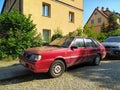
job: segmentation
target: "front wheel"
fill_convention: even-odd
[[[98,54],[93,61],[92,65],[93,64],[95,66],[101,65],[100,64],[101,58],[99,54]]]
[[[57,60],[53,62],[49,70],[49,73],[50,77],[54,78],[57,77],[61,76],[64,72],[65,70],[65,66],[64,62],[60,60]]]

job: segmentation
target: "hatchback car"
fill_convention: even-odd
[[[97,41],[91,38],[75,37],[64,37],[62,38],[58,38],[52,42],[47,46],[38,47],[30,48],[26,49],[23,53],[20,58],[20,63],[30,70],[36,73],[44,72],[48,72],[48,74],[52,77],[57,77],[63,74],[63,73],[68,67],[82,63],[88,62],[93,65],[98,65],[100,64],[100,60],[104,58],[106,54],[106,52],[104,46]]]
[[[107,56],[119,56],[120,54],[120,36],[112,36],[114,37],[109,37],[102,43],[105,47],[106,48]]]

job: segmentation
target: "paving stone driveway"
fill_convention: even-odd
[[[11,66],[7,68],[1,68],[0,71],[0,79],[3,81],[0,81],[0,90],[120,90],[120,60],[105,60],[107,61],[102,61],[100,66],[80,66],[73,68],[70,69],[61,76],[58,78],[54,78],[54,79],[46,77],[46,76],[41,74],[37,74],[37,75],[32,73],[28,70],[22,66],[18,64],[13,66]],[[8,77],[8,80],[3,80],[6,79],[7,79]],[[24,76],[21,76],[22,75]]]

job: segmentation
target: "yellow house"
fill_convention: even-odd
[[[111,11],[107,8],[102,7],[101,9],[99,7],[95,8],[95,9],[90,17],[87,22],[86,25],[88,25],[88,27],[91,27],[91,25],[94,25],[94,29],[96,33],[100,33],[101,31],[101,27],[103,23],[107,26],[108,24],[109,26],[108,19],[109,14],[110,16]],[[115,14],[118,16],[117,22],[118,22],[119,25],[120,23],[120,14],[118,13]]]
[[[82,27],[83,17],[83,0],[5,0],[4,5],[2,11],[2,13],[7,11],[8,12],[12,11],[14,7],[16,9],[17,9],[22,13],[26,15],[32,14],[32,19],[33,21],[36,25],[38,32],[40,32],[42,34],[43,38],[44,41],[48,40],[53,34],[55,29],[56,30],[58,28],[61,30],[64,35],[68,34],[69,32],[73,32],[75,30],[79,27],[83,28]]]

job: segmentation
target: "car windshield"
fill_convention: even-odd
[[[65,48],[69,47],[69,46],[73,40],[75,38],[71,37],[65,37],[61,38],[58,38],[53,41],[48,45],[50,46],[54,46],[61,47],[65,47]]]
[[[106,38],[105,42],[120,42],[120,37],[112,37],[107,39]]]

